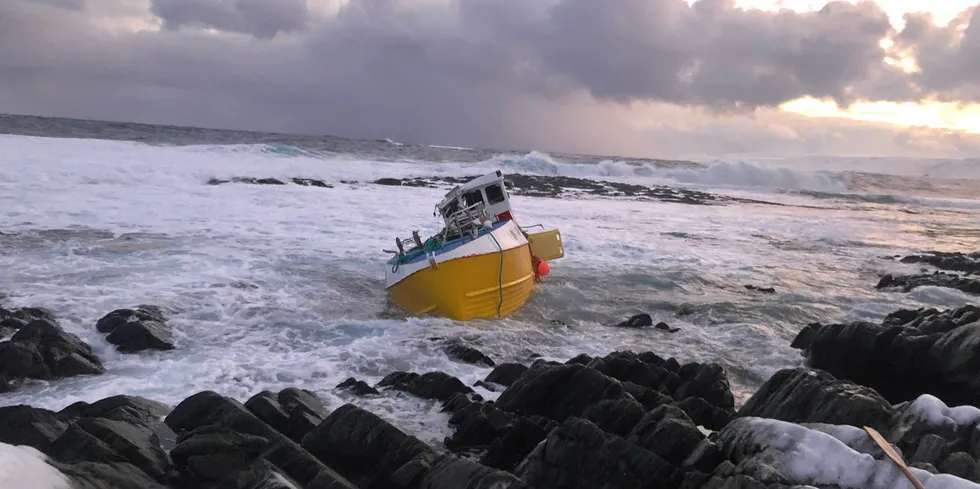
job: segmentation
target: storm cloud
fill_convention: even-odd
[[[683,146],[727,148],[778,145],[834,144],[835,138],[817,137],[817,131],[751,121],[783,103],[804,96],[831,98],[844,105],[864,100],[918,100],[928,97],[967,101],[980,99],[980,22],[968,10],[948,26],[937,26],[915,13],[898,33],[878,4],[834,2],[812,13],[736,9],[733,0],[701,0],[690,5],[683,0],[217,0],[9,0],[0,3],[0,111],[203,126],[341,135],[443,144],[615,153],[668,151],[667,145],[702,136],[716,139]],[[885,62],[884,38],[918,59],[922,71],[910,74]],[[913,148],[942,131],[918,131],[915,137],[888,142]],[[668,126],[651,123],[659,114],[671,113]],[[720,125],[730,129],[723,136],[702,132]],[[888,129],[876,124],[867,130],[892,137]],[[726,122],[710,122],[718,117],[737,117]]]

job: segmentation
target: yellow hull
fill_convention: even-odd
[[[458,258],[439,263],[437,268],[427,267],[412,274],[389,288],[389,298],[395,305],[411,314],[429,314],[464,321],[476,318],[502,317],[520,308],[530,297],[534,284],[534,275],[529,246],[525,245],[504,251]]]

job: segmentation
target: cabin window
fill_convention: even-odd
[[[505,197],[503,189],[499,185],[495,184],[486,187],[485,190],[488,202],[491,205],[497,204],[504,201]]]
[[[465,206],[468,207],[475,205],[479,203],[483,203],[483,198],[481,193],[478,189],[466,193],[463,197],[464,197]]]

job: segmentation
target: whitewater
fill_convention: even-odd
[[[441,349],[438,339],[457,338],[500,361],[526,361],[533,356],[563,361],[577,354],[603,355],[616,350],[650,351],[682,361],[718,362],[726,368],[739,405],[777,369],[803,365],[803,358],[788,345],[800,328],[811,322],[876,321],[899,307],[956,307],[974,301],[956,290],[924,287],[905,294],[874,289],[881,274],[919,270],[884,257],[929,250],[972,251],[980,245],[980,180],[944,180],[932,175],[837,169],[822,172],[802,164],[723,160],[684,167],[601,158],[571,162],[539,152],[494,155],[475,161],[435,161],[318,151],[272,144],[151,144],[129,141],[0,135],[0,306],[48,308],[58,316],[61,326],[92,346],[107,368],[106,375],[31,382],[0,396],[0,405],[24,404],[58,410],[78,400],[91,402],[116,394],[137,395],[171,404],[206,389],[244,401],[260,391],[294,386],[316,391],[329,409],[353,401],[427,441],[440,441],[450,430],[437,402],[391,393],[375,398],[356,398],[333,388],[350,376],[372,384],[393,371],[444,371],[471,386],[491,369],[452,361]],[[387,305],[383,288],[385,262],[397,236],[432,233],[442,227],[431,212],[448,188],[397,187],[372,184],[379,178],[474,176],[498,169],[506,173],[587,178],[644,185],[668,185],[783,204],[694,205],[607,197],[512,197],[515,215],[522,226],[540,224],[561,229],[567,251],[523,310],[507,318],[460,323],[433,317],[407,317]],[[166,352],[118,353],[93,326],[106,312],[141,304],[156,304],[168,310],[178,349]],[[236,177],[321,179],[333,186],[207,184],[210,180]],[[644,312],[680,331],[616,329],[616,323]],[[746,289],[746,285],[776,288],[772,295]],[[475,386],[486,399],[497,394]]]

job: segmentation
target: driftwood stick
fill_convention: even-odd
[[[917,489],[926,489],[923,485],[914,475],[898,453],[892,447],[877,431],[870,427],[865,426],[864,429],[871,437],[882,449],[887,456],[895,463],[913,485]]]

